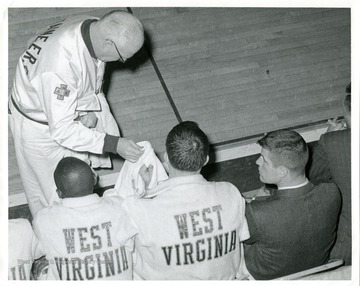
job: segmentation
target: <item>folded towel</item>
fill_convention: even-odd
[[[124,198],[128,196],[135,195],[139,197],[151,198],[157,194],[151,191],[159,182],[168,179],[168,176],[162,164],[156,155],[150,143],[146,141],[136,143],[143,147],[144,151],[143,155],[139,158],[137,162],[133,163],[126,160],[120,172],[116,183],[114,188],[118,195]],[[153,167],[153,171],[152,175],[151,180],[148,187],[148,192],[145,188],[145,183],[141,177],[139,173],[140,168],[144,165],[148,168],[151,164]]]

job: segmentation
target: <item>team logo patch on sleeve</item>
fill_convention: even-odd
[[[63,84],[60,84],[60,87],[56,87],[55,92],[54,90],[54,94],[58,95],[57,96],[58,101],[59,100],[63,100],[65,96],[68,97],[70,93],[70,90],[67,89],[67,85]]]

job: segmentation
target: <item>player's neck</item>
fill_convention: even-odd
[[[293,174],[287,176],[276,185],[280,188],[282,188],[296,186],[302,184],[307,181],[305,174]]]
[[[170,167],[169,172],[169,178],[174,178],[179,177],[190,176],[195,175],[200,173],[200,169],[199,171],[191,172],[178,170],[172,167]]]

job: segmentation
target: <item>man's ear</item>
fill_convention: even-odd
[[[98,183],[99,177],[95,170],[90,166],[91,170],[93,174],[94,182],[94,186]]]
[[[101,48],[107,50],[112,49],[116,49],[112,46],[114,46],[114,44],[111,40],[107,39],[105,39],[105,40],[101,42]]]
[[[164,157],[164,161],[168,163],[169,163],[169,158],[167,153],[165,150]]]
[[[205,163],[202,165],[205,166],[209,161],[209,155],[207,155]]]
[[[278,169],[278,173],[281,178],[282,178],[286,177],[289,171],[285,166],[279,166]]]
[[[170,170],[170,165],[168,155],[166,151],[165,152],[163,158],[164,158],[163,167],[164,167],[166,172],[169,174]]]
[[[61,190],[60,189],[56,189],[56,192],[59,197],[59,198],[63,198],[63,194]]]
[[[114,44],[111,40],[107,39],[105,39],[104,44],[105,45],[109,47],[110,46],[114,45]]]

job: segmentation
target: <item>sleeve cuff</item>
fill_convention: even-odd
[[[107,134],[106,133],[104,140],[103,153],[106,152],[110,152],[116,154],[117,152],[117,147],[118,141],[120,137],[118,136],[114,136]]]

